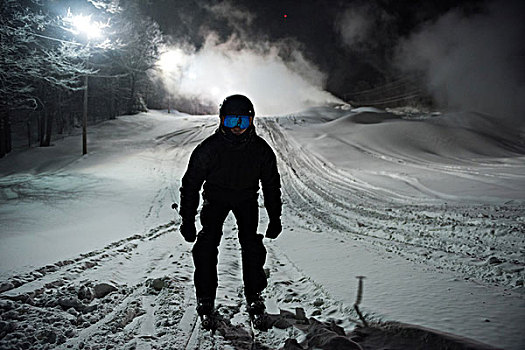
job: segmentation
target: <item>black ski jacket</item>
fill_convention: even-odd
[[[280,218],[282,204],[281,200],[280,179],[277,167],[275,154],[266,141],[256,134],[255,128],[252,124],[243,134],[236,136],[220,127],[216,132],[207,138],[195,148],[191,155],[186,173],[182,178],[180,214],[183,220],[194,220],[199,203],[199,192],[204,182],[203,199],[216,202],[237,203],[251,198],[257,199],[260,180],[264,197],[264,202],[269,218]]]

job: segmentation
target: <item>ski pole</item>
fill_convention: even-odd
[[[358,286],[357,295],[355,305],[354,303],[354,308],[358,315],[360,319],[363,323],[365,327],[368,327],[368,323],[366,321],[364,317],[359,309],[359,304],[360,304],[362,300],[363,288],[363,280],[366,276],[355,276],[359,279]]]

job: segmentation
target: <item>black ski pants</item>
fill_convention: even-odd
[[[218,258],[218,250],[223,232],[223,223],[231,210],[234,214],[238,228],[238,237],[241,248],[242,262],[242,272],[245,295],[252,295],[260,292],[266,288],[267,281],[263,266],[266,258],[266,250],[263,244],[263,235],[257,233],[259,214],[257,199],[255,198],[239,202],[204,201],[200,216],[202,226],[192,250],[195,269],[194,274],[194,280],[197,298],[210,298],[215,299],[218,282],[217,270]]]

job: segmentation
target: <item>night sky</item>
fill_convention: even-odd
[[[285,58],[292,50],[299,50],[323,72],[327,74],[326,89],[335,94],[341,96],[348,91],[352,91],[354,86],[372,86],[386,81],[400,74],[392,64],[396,48],[400,42],[427,22],[436,19],[451,10],[456,10],[467,15],[483,11],[483,1],[387,1],[320,1],[316,0],[298,1],[246,1],[156,0],[143,3],[142,11],[159,23],[164,34],[168,35],[173,43],[190,43],[198,48],[204,41],[208,33],[214,32],[224,41],[234,34],[247,43],[279,43],[281,57]],[[356,9],[356,16],[363,17],[367,24],[361,24],[366,28],[357,28],[358,38],[349,45],[344,33],[344,23],[352,9]]]
[[[175,51],[179,59],[168,62],[171,70],[157,79],[166,86],[167,93],[211,108],[212,113],[226,93],[247,93],[267,107],[266,113],[279,113],[292,101],[299,101],[291,110],[341,99],[355,105],[374,105],[362,100],[357,104],[353,97],[362,92],[383,87],[414,75],[417,79],[409,81],[439,110],[450,108],[473,111],[500,117],[512,123],[525,123],[525,66],[522,61],[525,56],[525,0],[433,0],[421,1],[393,0],[283,1],[137,0],[139,12],[157,22],[163,34],[167,51]],[[117,0],[50,0],[48,5],[63,9],[65,3],[76,4],[75,12],[83,12],[81,4],[119,4]],[[270,94],[276,87],[282,88]]]

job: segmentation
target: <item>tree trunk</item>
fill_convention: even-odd
[[[8,112],[2,109],[0,112],[0,158],[4,157],[8,153],[11,151],[11,141],[10,128],[9,117]]]
[[[136,78],[134,73],[133,72],[130,76],[131,79],[130,84],[131,84],[130,89],[130,93],[128,103],[128,114],[133,114],[135,113],[134,106],[135,102],[134,95],[135,97],[135,92]]]
[[[0,158],[4,157],[7,153],[6,145],[7,141],[5,138],[4,122],[4,118],[2,115],[0,118]]]
[[[11,124],[10,119],[8,114],[7,113],[5,117],[6,123],[6,147],[7,153],[11,152],[12,150],[12,141]]]
[[[149,80],[147,80],[145,90],[144,102],[147,109],[148,108],[149,110],[149,105],[150,87],[151,84],[150,84]]]
[[[116,97],[115,94],[115,81],[112,80],[114,79],[110,79],[110,91],[111,89],[110,98],[110,118],[112,119],[116,119],[117,111],[116,113],[115,102]]]
[[[57,93],[58,101],[55,119],[56,125],[56,133],[59,134],[63,134],[64,124],[64,118],[65,120],[64,113],[65,108],[64,103],[64,96],[63,92],[60,88]]]
[[[43,109],[38,112],[38,138],[39,146],[43,146],[43,142],[45,133],[45,126],[44,115],[46,112],[46,108]]]
[[[27,129],[28,144],[28,148],[31,148],[31,123],[29,119],[26,123]]]
[[[48,109],[45,114],[45,135],[42,146],[45,147],[49,147],[51,144],[52,127],[53,123],[54,113],[56,111]]]

